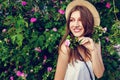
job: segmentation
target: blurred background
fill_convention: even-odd
[[[72,1],[73,0],[0,0],[0,80],[53,80],[56,68],[56,64],[58,55],[58,47],[60,40],[64,34],[66,24],[65,15],[65,10],[68,3]],[[100,15],[101,21],[101,25],[96,30],[95,28],[95,33],[93,37],[95,41],[99,38],[101,41],[102,51],[102,55],[105,67],[105,72],[103,76],[100,80],[120,80],[120,4],[120,0],[89,0],[97,9]]]

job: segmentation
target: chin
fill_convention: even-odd
[[[72,34],[76,37],[82,37],[84,35],[84,31],[76,32],[73,31]]]
[[[78,34],[74,34],[75,37],[82,37],[82,35]]]

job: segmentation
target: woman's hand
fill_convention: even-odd
[[[78,39],[81,40],[80,45],[82,45],[87,48],[90,52],[94,50],[95,49],[95,45],[92,39],[88,37],[82,37]]]
[[[80,37],[79,40],[81,41],[81,45],[82,45],[88,49],[90,51],[92,64],[94,73],[98,79],[99,78],[102,77],[105,69],[104,66],[101,53],[101,47],[99,42],[98,44],[94,43],[94,42],[91,38],[87,37]]]

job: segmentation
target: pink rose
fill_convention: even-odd
[[[19,66],[19,68],[22,68],[22,66]]]
[[[110,8],[111,6],[112,5],[108,2],[107,1],[106,8]]]
[[[10,80],[14,80],[14,77],[12,76],[11,75]]]
[[[40,47],[36,47],[34,50],[38,52],[42,52],[41,51]]]
[[[9,71],[5,70],[4,73],[7,73]]]
[[[104,33],[107,31],[107,27],[105,27],[103,28],[102,29]]]
[[[30,11],[35,12],[35,8],[31,8],[33,9]]]
[[[62,2],[64,1],[60,0],[60,4],[64,3]]]
[[[8,29],[3,29],[2,31],[4,34],[7,30]]]
[[[65,11],[61,9],[60,9],[57,11],[61,14],[65,14]]]
[[[57,28],[53,28],[53,31],[56,32],[57,30]]]
[[[52,67],[48,67],[47,70],[49,72],[53,71],[52,70]]]
[[[44,60],[47,60],[47,56],[45,54],[44,56]]]
[[[49,31],[49,29],[44,30],[47,31]]]
[[[113,46],[115,49],[119,49],[120,48],[120,44],[117,44]]]
[[[47,59],[47,56],[45,54],[44,57],[43,64],[45,64]]]
[[[105,37],[106,41],[109,42],[110,41],[109,37]]]
[[[17,71],[16,74],[18,77],[27,77],[27,74],[24,73],[20,71]]]
[[[19,78],[22,74],[22,72],[18,71],[17,70],[16,74]]]
[[[27,74],[23,73],[22,72],[21,77],[27,77]]]
[[[26,6],[27,4],[27,2],[25,1],[23,1],[21,2],[22,6]]]
[[[33,23],[37,21],[37,19],[35,18],[31,18],[30,21],[31,22]]]
[[[67,39],[65,42],[65,45],[68,46],[70,45],[70,40]]]

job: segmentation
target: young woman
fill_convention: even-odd
[[[99,14],[98,13],[96,9],[92,4],[87,1],[83,0],[74,0],[67,6],[65,15],[66,17],[67,24],[66,27],[66,33],[63,37],[59,46],[59,54],[56,71],[54,80],[95,80],[95,76],[98,78],[102,77],[104,72],[104,67],[101,54],[101,50],[100,41],[99,43],[95,43],[91,37],[92,35],[94,26],[99,26],[100,22]],[[69,40],[67,39],[68,37],[69,35]]]

